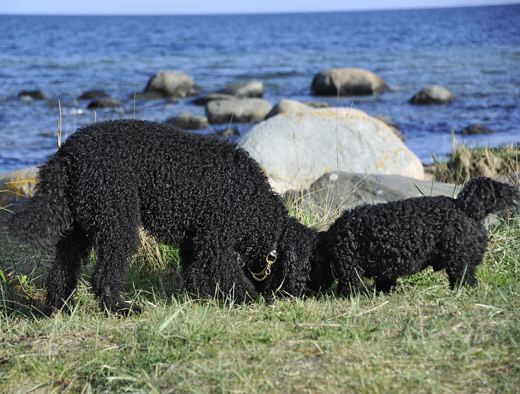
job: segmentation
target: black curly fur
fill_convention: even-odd
[[[388,292],[396,285],[397,278],[419,272],[431,265],[435,271],[446,269],[451,287],[461,284],[467,284],[474,287],[479,285],[475,275],[478,266],[482,261],[488,245],[488,233],[484,225],[484,220],[488,214],[498,212],[517,205],[520,199],[519,191],[511,186],[483,177],[470,180],[456,199],[442,196],[414,198],[372,206],[366,205],[346,212],[325,232],[319,233],[317,244],[311,263],[312,267],[308,287],[315,291],[328,289],[337,278],[339,292],[348,297],[359,290],[363,277],[374,278],[376,290]]]
[[[49,161],[39,168],[40,181],[34,195],[10,222],[11,231],[27,239],[48,236],[56,243],[56,258],[47,278],[45,303],[47,314],[62,307],[75,288],[81,266],[93,247],[97,255],[97,265],[92,280],[92,285],[103,306],[112,311],[126,311],[130,307],[121,296],[126,267],[136,252],[139,244],[138,231],[140,225],[163,243],[179,245],[184,286],[191,293],[213,296],[229,296],[240,302],[257,299],[261,293],[268,296],[278,289],[297,296],[304,290],[310,267],[309,257],[314,246],[316,233],[289,216],[283,200],[271,188],[259,165],[243,150],[231,142],[186,132],[172,126],[138,120],[120,120],[100,123],[83,128],[72,135]],[[250,272],[261,272],[266,265],[266,256],[276,247],[279,259],[272,265],[272,273],[262,282],[255,281]],[[241,269],[238,258],[246,263]]]

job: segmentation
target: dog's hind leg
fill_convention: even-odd
[[[184,286],[189,293],[197,295],[203,295],[221,298],[229,297],[237,302],[251,301],[258,298],[258,293],[237,262],[237,257],[230,246],[223,241],[216,232],[205,234],[197,234],[194,238],[185,239],[181,245],[180,252]]]
[[[139,245],[138,224],[122,220],[111,224],[105,223],[103,229],[97,233],[97,263],[95,271],[92,278],[92,285],[95,293],[98,297],[102,307],[106,308],[110,312],[126,314],[131,310],[138,313],[140,312],[140,308],[136,305],[132,305],[124,301],[122,294],[124,282],[127,268],[131,260],[136,253]]]
[[[48,274],[47,279],[46,286],[45,307],[44,312],[50,314],[55,311],[63,308],[65,302],[68,302],[76,287],[77,283],[77,279],[80,273],[81,266],[88,258],[92,245],[90,241],[80,228],[78,224],[74,223],[70,229],[58,240],[55,246],[55,261]]]

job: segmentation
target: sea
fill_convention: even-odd
[[[189,74],[207,94],[241,81],[258,80],[264,83],[264,98],[274,105],[282,99],[289,98],[304,102],[327,101],[331,106],[352,107],[372,115],[381,114],[392,118],[407,139],[404,143],[425,163],[431,162],[434,155],[442,159],[452,150],[454,141],[472,146],[497,146],[520,142],[520,4],[514,5],[457,8],[325,13],[228,15],[86,16],[32,16],[0,15],[0,173],[36,165],[50,157],[58,149],[58,121],[61,117],[62,139],[82,126],[108,119],[133,118],[162,122],[181,113],[204,114],[204,107],[192,104],[192,98],[146,101],[134,100],[134,93],[143,91],[149,79],[159,70],[178,70]],[[337,67],[355,67],[370,70],[384,79],[393,91],[375,96],[351,97],[312,97],[310,88],[313,77],[321,71]],[[443,105],[410,105],[409,99],[420,90],[432,84],[438,84],[449,89],[458,101]],[[123,103],[123,108],[88,110],[88,101],[77,99],[88,90],[102,90]],[[478,122],[495,132],[471,137],[456,133]],[[43,101],[17,97],[22,90],[41,90],[47,98]],[[224,129],[229,125],[214,125],[196,132],[208,134]],[[232,124],[244,136],[253,124]]]

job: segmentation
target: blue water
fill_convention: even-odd
[[[143,91],[150,77],[158,71],[172,69],[187,72],[208,93],[241,81],[253,79],[261,80],[266,88],[264,98],[274,104],[285,97],[305,101],[327,101],[333,105],[352,106],[371,114],[384,114],[391,117],[401,128],[409,148],[425,163],[431,161],[431,154],[446,155],[452,148],[452,130],[461,130],[472,124],[481,123],[496,132],[485,136],[457,137],[471,145],[499,145],[520,141],[520,5],[467,8],[303,14],[208,16],[0,16],[0,173],[40,163],[57,149],[57,121],[61,102],[63,133],[70,134],[80,126],[106,119],[132,118],[163,121],[184,111],[204,115],[204,108],[190,104],[191,99],[181,99],[176,105],[169,100],[133,102],[132,93]],[[310,96],[310,85],[315,74],[331,67],[359,67],[373,71],[385,80],[394,91],[371,97],[322,98]],[[458,100],[450,105],[416,106],[406,102],[419,90],[434,83],[447,87]],[[124,103],[124,110],[87,110],[88,101],[77,99],[84,91],[102,89]],[[20,90],[40,90],[49,98],[44,101],[29,101],[16,98]],[[236,125],[242,134],[247,132],[251,124]],[[228,127],[222,124],[203,131],[207,133]]]

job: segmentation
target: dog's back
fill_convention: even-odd
[[[223,226],[229,221],[243,216],[258,217],[259,212],[273,210],[272,216],[285,215],[285,207],[269,186],[259,166],[246,152],[230,142],[182,131],[171,126],[135,120],[122,120],[92,125],[78,131],[72,135],[49,161],[40,167],[39,174],[40,181],[33,196],[21,211],[10,220],[13,231],[29,239],[47,235],[64,233],[74,220],[78,221],[86,231],[94,230],[101,220],[108,220],[107,214],[124,216],[131,212],[142,212],[139,219],[150,232],[169,242],[177,243],[186,230],[200,225],[199,220],[213,220]],[[253,221],[232,224],[242,226],[245,233],[248,226],[255,225]],[[242,211],[237,215],[233,215],[238,205]],[[255,205],[250,202],[254,197]]]

